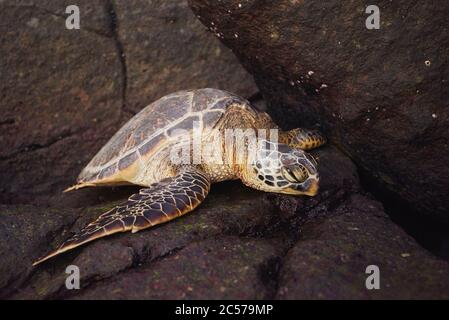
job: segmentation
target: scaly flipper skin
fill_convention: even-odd
[[[176,177],[165,180],[153,185],[149,188],[141,189],[139,193],[131,196],[126,204],[118,206],[111,210],[103,214],[95,221],[91,223],[65,242],[56,250],[36,261],[33,265],[39,264],[55,256],[72,249],[99,238],[121,232],[131,231],[132,233],[167,222],[183,215],[195,209],[206,197],[210,189],[210,182],[207,176],[202,172],[194,168],[187,168],[182,170]]]
[[[318,130],[309,130],[301,128],[298,128],[284,133],[281,137],[281,142],[287,144],[293,148],[298,148],[304,150],[309,150],[317,148],[325,144],[327,140]]]

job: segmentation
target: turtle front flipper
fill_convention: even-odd
[[[195,209],[205,198],[209,192],[210,188],[210,181],[206,175],[202,172],[193,168],[183,169],[177,176],[162,181],[153,185],[149,188],[141,189],[139,193],[132,195],[125,204],[118,206],[103,214],[96,220],[88,225],[72,237],[67,240],[57,249],[33,263],[33,265],[39,264],[55,256],[94,240],[100,238],[117,233],[129,231],[135,233],[141,230],[164,223],[181,216]]]
[[[280,136],[280,142],[288,145],[293,148],[296,148],[304,150],[309,150],[317,148],[325,144],[327,140],[318,130],[309,130],[301,128],[297,128],[286,132],[282,132]]]

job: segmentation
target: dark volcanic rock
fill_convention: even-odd
[[[189,8],[186,0],[160,0],[149,3],[141,0],[130,1],[114,1],[114,5],[117,15],[117,25],[118,39],[123,47],[124,58],[127,66],[127,109],[136,112],[140,110],[151,102],[165,95],[179,90],[196,88],[209,87],[227,90],[248,98],[258,91],[251,76],[241,67],[233,54],[212,35],[207,32],[202,24],[198,21]]]
[[[284,0],[276,2],[230,0],[226,1],[190,0],[191,7],[205,25],[211,28],[240,59],[243,64],[253,75],[267,102],[271,114],[284,126],[313,125],[318,121],[323,124],[332,140],[348,153],[379,187],[389,190],[395,198],[405,200],[412,208],[446,220],[449,219],[449,119],[448,115],[449,75],[448,53],[449,49],[448,1],[394,1],[382,0],[375,3],[381,10],[381,30],[368,30],[365,26],[365,1],[296,1]]]
[[[114,39],[85,29],[77,30],[66,30],[64,17],[49,12],[50,3],[56,6],[56,1],[33,1],[16,2],[3,0],[0,4],[0,32],[2,36],[0,51],[1,58],[0,63],[0,107],[1,111],[0,140],[2,147],[0,153],[0,202],[7,203],[37,202],[37,196],[47,197],[49,193],[59,191],[73,181],[82,165],[93,155],[113,132],[120,118],[122,102],[121,97],[122,85],[119,59]],[[106,12],[102,5],[89,5],[96,8],[85,12],[102,12],[102,18]],[[27,5],[35,2],[36,6]]]
[[[275,208],[263,193],[254,193],[236,183],[225,183],[215,189],[202,206],[192,213],[170,223],[135,234],[128,233],[109,237],[85,246],[70,253],[62,255],[39,267],[26,284],[14,297],[19,298],[38,298],[63,297],[68,294],[64,286],[66,276],[64,272],[66,267],[73,264],[80,267],[82,278],[82,286],[87,287],[92,283],[115,275],[124,270],[144,264],[148,264],[190,244],[204,239],[227,235],[234,235],[259,237],[263,234],[267,234],[279,227],[279,221]],[[75,232],[103,212],[109,209],[114,204],[108,204],[101,206],[94,207],[84,212],[70,230]],[[27,261],[32,260],[48,251],[50,246],[54,247],[62,241],[58,238],[48,244],[48,248],[42,247],[33,251]],[[39,225],[40,220],[36,217],[30,221]],[[5,234],[12,232],[6,229]],[[5,259],[10,259],[6,253]]]
[[[64,226],[69,226],[74,222],[78,213],[74,211],[38,208],[33,206],[2,206],[0,208],[0,257],[0,297],[12,291],[26,279],[33,269],[31,264],[36,256],[36,252],[41,252],[47,248],[50,241],[61,241],[66,235]]]
[[[319,157],[322,183],[320,195],[312,198],[284,196],[253,191],[236,182],[216,184],[205,202],[195,211],[181,218],[160,226],[134,234],[129,233],[110,236],[61,255],[33,269],[30,263],[118,202],[108,202],[79,210],[44,209],[33,207],[0,207],[1,262],[0,285],[1,296],[11,299],[111,299],[149,299],[228,298],[232,299],[291,298],[346,298],[421,297],[446,298],[449,268],[446,262],[434,258],[419,246],[386,216],[380,204],[361,194],[356,169],[350,160],[331,146],[314,152]],[[379,265],[381,272],[381,291],[372,292],[365,289],[365,268],[371,264]],[[82,290],[68,291],[65,287],[66,267],[73,264],[80,268]],[[94,203],[94,199],[88,196],[89,189],[79,194],[79,202]],[[125,195],[115,194],[111,197],[118,200]],[[130,193],[136,189],[124,188]]]
[[[89,288],[77,298],[88,299],[133,299],[264,299],[269,292],[269,288],[266,287],[261,274],[264,270],[264,265],[279,258],[281,245],[277,242],[266,240],[235,237],[220,237],[191,244],[167,257],[148,266],[139,268]]]
[[[82,28],[88,31],[97,33],[101,35],[112,36],[111,19],[109,10],[110,6],[110,0],[98,0],[94,1],[86,0],[79,0],[75,3],[70,0],[4,0],[3,3],[4,7],[10,7],[28,8],[47,13],[56,17],[60,17],[65,20],[68,15],[66,12],[66,8],[71,5],[75,4],[79,7],[82,19],[81,24]],[[39,21],[34,20],[30,23],[39,27]]]
[[[301,238],[287,254],[280,273],[279,289],[276,297],[280,299],[449,299],[449,264],[432,256],[416,244],[416,242],[390,220],[379,203],[359,195],[354,195],[335,210],[332,215],[320,223],[310,220],[303,224]],[[380,271],[380,290],[367,290],[365,283],[368,276],[365,269],[371,265],[378,266]]]
[[[0,203],[20,203],[47,204],[49,199],[74,182],[80,170],[131,115],[127,106],[135,112],[162,96],[177,90],[207,86],[219,87],[249,96],[256,90],[253,80],[238,63],[236,58],[196,20],[185,2],[175,1],[146,2],[142,1],[78,1],[81,17],[81,30],[69,30],[65,28],[66,6],[74,2],[55,0],[0,1],[1,38],[0,47],[0,145]],[[61,202],[55,199],[52,203]]]

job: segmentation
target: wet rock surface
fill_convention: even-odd
[[[251,77],[243,68],[239,66],[234,55],[208,32],[191,11],[188,6],[187,1],[169,0],[152,1],[151,5],[141,0],[114,1],[114,6],[117,16],[117,37],[122,46],[127,69],[127,87],[126,93],[127,109],[135,113],[156,99],[179,90],[208,87],[217,88],[230,91],[245,97],[249,97],[258,91]]]
[[[264,266],[274,260],[278,259],[281,247],[278,242],[262,239],[223,236],[198,242],[191,243],[184,248],[163,259],[156,261],[148,266],[140,267],[86,290],[77,298],[86,299],[94,299],[98,297],[105,299],[205,299],[262,299],[268,296],[270,289],[263,281]]]
[[[0,85],[0,105],[1,111],[0,142],[2,146],[0,153],[0,202],[5,203],[36,203],[39,197],[45,198],[53,192],[58,191],[77,175],[79,169],[107,139],[107,135],[112,135],[121,116],[122,99],[120,93],[123,87],[121,82],[120,65],[113,38],[99,35],[86,29],[75,31],[65,29],[65,19],[58,13],[49,12],[49,7],[57,7],[55,1],[50,1],[46,7],[45,1],[1,1],[0,6],[1,31],[2,36],[0,70],[2,77]],[[97,12],[105,11],[101,6],[89,5]]]
[[[245,96],[253,94],[256,90],[254,83],[229,50],[205,30],[189,9],[185,1],[86,1],[79,1],[81,30],[66,30],[66,6],[74,4],[70,1],[40,0],[0,1],[0,32],[2,36],[0,48],[0,111],[0,203],[11,204],[27,203],[45,205],[53,198],[57,204],[61,190],[73,183],[79,172],[103,145],[133,114],[160,97],[177,90],[209,86],[229,90]]]
[[[286,255],[280,272],[278,289],[276,298],[281,299],[440,299],[449,297],[449,264],[443,260],[437,259],[423,249],[388,218],[379,202],[360,195],[353,195],[334,210],[333,214],[319,224],[312,220],[308,221],[302,225],[301,238]],[[375,266],[379,268],[380,290],[367,290],[366,281],[372,271],[365,272],[368,266]]]
[[[352,162],[335,148],[328,146],[314,153],[320,160],[322,176],[322,189],[319,196],[313,198],[281,196],[252,191],[235,182],[217,184],[205,202],[195,211],[170,223],[134,234],[127,233],[104,238],[55,258],[32,270],[30,263],[97,216],[123,199],[123,195],[113,195],[116,199],[77,210],[71,209],[62,212],[30,207],[4,207],[0,210],[1,234],[7,241],[1,241],[3,258],[0,263],[2,278],[0,290],[2,297],[10,299],[202,299],[236,299],[357,298],[446,298],[449,292],[449,264],[432,256],[388,218],[381,205],[360,189],[356,169]],[[379,266],[381,273],[381,291],[368,291],[365,286],[366,267],[372,264]],[[78,265],[81,276],[81,290],[69,291],[65,287],[67,265]],[[6,245],[24,249],[11,251]],[[23,230],[21,224],[28,226]]]
[[[388,191],[396,201],[401,200],[414,210],[445,221],[449,220],[449,176],[448,115],[449,71],[448,64],[449,36],[447,20],[449,9],[447,1],[424,2],[416,1],[377,1],[381,17],[380,30],[368,30],[365,26],[367,4],[363,1],[280,1],[274,4],[264,1],[238,1],[189,0],[190,5],[201,21],[231,49],[254,77],[268,105],[269,110],[279,123],[290,126],[322,124],[334,143],[346,152],[380,189]]]
[[[73,224],[79,214],[75,211],[65,210],[61,209],[39,208],[30,205],[20,206],[10,206],[0,205],[0,253],[2,257],[0,265],[0,292],[5,294],[19,285],[27,278],[32,271],[32,263],[36,252],[47,246],[49,242],[62,240],[67,234],[64,232],[65,228]]]

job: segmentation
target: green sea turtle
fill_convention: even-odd
[[[325,143],[325,139],[319,132],[300,129],[282,132],[268,115],[253,108],[248,101],[228,92],[214,89],[200,89],[179,92],[165,96],[142,110],[117,132],[82,171],[77,180],[77,184],[66,191],[89,187],[123,185],[129,184],[143,186],[140,192],[131,196],[127,202],[110,210],[63,243],[59,248],[35,262],[36,265],[54,256],[99,238],[116,233],[129,231],[133,233],[177,218],[195,209],[208,195],[212,183],[239,179],[247,186],[267,192],[314,196],[317,192],[319,179],[316,162],[313,157],[304,151],[318,147]]]

